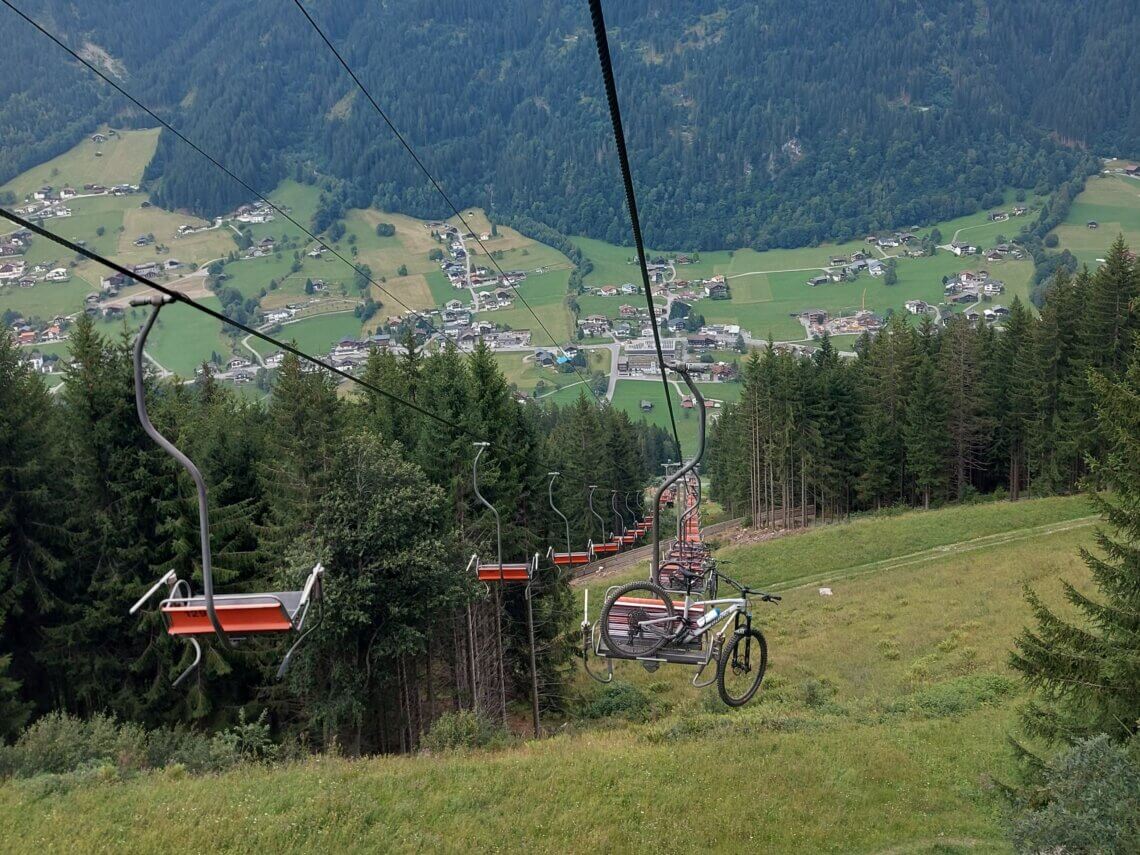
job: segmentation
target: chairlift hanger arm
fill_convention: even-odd
[[[207,615],[220,641],[227,647],[233,646],[219,620],[215,607],[208,511],[207,489],[204,478],[194,462],[157,430],[150,420],[147,408],[143,363],[145,343],[163,306],[173,301],[166,294],[146,297],[135,297],[130,300],[130,305],[136,307],[150,305],[152,309],[134,345],[133,360],[136,409],[143,428],[149,437],[180,464],[188,472],[195,484],[198,503],[203,593]]]
[[[568,519],[565,515],[555,504],[553,498],[553,486],[554,480],[561,474],[555,471],[549,473],[548,493],[549,503],[552,509],[563,521],[565,525],[566,549],[568,555],[572,552],[571,548],[570,527]]]
[[[698,445],[696,453],[692,459],[666,478],[656,492],[654,500],[654,524],[653,547],[651,558],[651,578],[657,578],[660,561],[660,511],[661,499],[670,486],[678,482],[699,465],[705,453],[707,416],[704,404],[704,398],[689,372],[683,365],[673,364],[669,368],[682,377],[697,403],[698,415]]]

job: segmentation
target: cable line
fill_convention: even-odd
[[[468,225],[460,210],[454,203],[403,135],[398,129],[361,80],[308,11],[300,0],[293,1],[311,26],[349,75],[394,135],[464,227],[499,273],[537,322],[542,330],[558,349],[565,355],[565,351],[524,297],[484,245],[482,241]],[[570,361],[571,367],[585,384],[597,403],[601,403],[595,391],[575,365]]]
[[[629,161],[604,18],[600,0],[589,0],[591,14],[598,54],[606,92],[613,132],[617,149],[625,192],[652,328],[672,431],[680,454],[681,445],[675,419],[666,367],[649,279],[635,193]]]
[[[0,215],[16,224],[73,252],[169,297],[174,301],[188,306],[340,377],[407,408],[459,434],[477,440],[483,439],[469,428],[443,417],[361,378],[355,376],[322,359],[227,316],[212,308],[187,297],[184,293],[143,276],[118,263],[42,227],[31,221],[0,207]],[[524,455],[505,446],[498,446],[505,455],[525,460]]]
[[[445,335],[426,316],[412,308],[370,276],[364,273],[362,269],[333,247],[317,236],[269,198],[258,191],[130,93],[114,80],[18,8],[9,0],[0,0],[5,5],[118,92],[222,172],[299,229],[311,239],[325,248],[395,302],[427,325],[433,334]]]

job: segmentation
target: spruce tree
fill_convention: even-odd
[[[946,489],[946,463],[950,452],[947,428],[947,410],[943,393],[939,383],[933,359],[924,355],[917,370],[911,393],[904,433],[909,470],[925,508],[929,509],[932,496],[938,496]]]
[[[40,661],[43,627],[56,607],[54,593],[65,571],[66,545],[62,531],[60,496],[53,489],[65,464],[59,454],[57,415],[43,382],[24,364],[8,330],[0,328],[0,570],[0,657],[6,657],[12,678],[24,684],[24,694],[44,710],[55,700],[49,679]]]
[[[939,377],[945,392],[947,423],[951,451],[950,485],[958,499],[962,499],[972,487],[972,474],[982,466],[982,456],[989,437],[991,422],[986,414],[982,372],[983,365],[982,350],[983,340],[979,329],[959,315],[951,321],[944,332],[939,357]]]
[[[1098,595],[1087,596],[1065,581],[1064,594],[1074,613],[1061,614],[1049,608],[1035,591],[1026,592],[1036,624],[1020,633],[1010,663],[1038,693],[1025,710],[1024,723],[1031,734],[1066,742],[1101,733],[1123,740],[1140,728],[1140,657],[1140,520],[1140,362],[1134,361],[1125,378],[1116,381],[1097,373],[1092,378],[1099,430],[1108,444],[1109,454],[1093,464],[1093,475],[1113,492],[1089,496],[1106,522],[1096,535],[1097,551],[1082,549],[1080,554],[1090,570]]]

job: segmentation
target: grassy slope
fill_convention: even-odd
[[[1119,175],[1089,177],[1084,192],[1077,197],[1064,222],[1053,232],[1059,237],[1059,249],[1068,249],[1083,263],[1094,269],[1104,256],[1108,247],[1118,234],[1123,234],[1127,242],[1134,250],[1140,247],[1140,180]],[[1095,230],[1086,228],[1089,220],[1096,220],[1100,226]]]
[[[88,138],[69,151],[23,173],[0,187],[0,191],[12,190],[20,198],[46,184],[58,189],[69,184],[81,193],[85,183],[98,183],[107,186],[119,183],[138,183],[157,146],[159,128],[143,130],[120,130],[117,136],[97,145]],[[95,151],[102,151],[102,156],[96,157]]]
[[[898,283],[888,288],[881,279],[862,274],[856,282],[810,287],[805,283],[829,263],[830,256],[869,249],[861,240],[840,245],[826,244],[815,247],[770,250],[761,253],[750,250],[700,253],[700,263],[677,268],[677,277],[690,279],[722,274],[728,276],[733,298],[728,301],[699,300],[695,308],[711,322],[739,323],[760,339],[795,340],[804,338],[803,328],[793,316],[809,308],[822,308],[834,315],[850,313],[863,305],[879,314],[889,308],[902,312],[906,300],[921,299],[937,305],[942,299],[942,277],[970,269],[986,268],[1008,286],[999,302],[1009,303],[1016,294],[1026,301],[1032,274],[1031,261],[989,263],[979,257],[958,258],[942,250],[932,258],[898,260]],[[586,279],[587,285],[619,284],[637,279],[637,268],[627,263],[634,251],[584,238],[573,239],[594,264],[594,270]],[[998,236],[1013,237],[1025,219],[990,223],[985,211],[937,224],[946,243],[956,236],[984,247],[992,247]],[[621,303],[633,302],[640,306],[643,297],[582,298],[583,312],[602,312],[615,317]],[[1006,208],[1013,204],[1013,193],[1007,193]],[[1042,200],[1033,198],[1026,203],[1036,207]]]
[[[1090,542],[1090,526],[1027,535],[1025,529],[1086,516],[1087,504],[1077,498],[964,508],[867,520],[735,550],[739,575],[760,579],[903,554],[988,533],[1010,532],[1006,542],[835,583],[835,597],[821,598],[811,588],[789,591],[781,607],[757,607],[772,649],[769,677],[762,697],[742,711],[727,712],[705,691],[692,690],[680,668],[646,674],[638,665],[619,665],[620,678],[640,684],[664,711],[658,721],[582,730],[496,753],[351,761],[323,759],[279,770],[248,768],[218,777],[182,779],[162,774],[48,795],[32,784],[7,784],[0,799],[0,829],[11,849],[165,851],[173,840],[192,839],[202,851],[299,851],[630,850],[651,839],[663,851],[689,850],[694,840],[715,851],[1006,852],[998,802],[986,781],[1011,773],[1005,736],[1014,725],[1016,705],[1004,662],[1013,636],[1029,617],[1020,588],[1027,582],[1056,604],[1062,576],[1087,591],[1088,577],[1075,551]],[[982,691],[994,679],[1007,694]],[[598,690],[580,677],[584,694]]]

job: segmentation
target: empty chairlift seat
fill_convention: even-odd
[[[224,631],[235,638],[252,634],[289,632],[299,628],[315,595],[319,593],[319,586],[323,571],[322,564],[317,564],[311,572],[303,589],[294,591],[247,594],[220,594],[214,596],[215,612]],[[181,586],[176,583],[174,593],[159,605],[170,636],[188,636],[211,635],[215,629],[208,616],[205,596],[178,596]]]
[[[479,581],[488,583],[497,582],[529,582],[537,569],[537,554],[531,561],[525,562],[500,563],[494,560],[487,562],[480,561],[479,557],[476,553],[471,559],[468,566],[469,571],[473,568]]]
[[[552,547],[548,550],[547,557],[556,567],[579,566],[590,563],[591,557],[592,547],[585,551],[557,552]]]
[[[621,547],[621,543],[617,541],[608,541],[603,543],[595,544],[593,548],[595,555],[608,555],[617,553]]]

